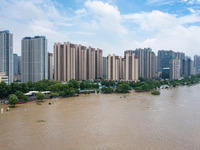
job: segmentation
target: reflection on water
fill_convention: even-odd
[[[112,94],[84,95],[77,97],[63,99],[49,100],[39,105],[34,102],[18,105],[17,108],[12,108],[10,112],[5,111],[8,106],[0,105],[5,110],[0,115],[0,149],[30,150],[41,149],[67,149],[72,150],[76,149],[80,150],[109,149],[119,150],[123,149],[146,150],[195,150],[200,149],[200,95],[199,93],[200,85],[180,87],[165,90],[161,90],[161,96],[154,96],[149,93]],[[43,119],[46,122],[36,122]],[[47,105],[50,101],[53,105]]]

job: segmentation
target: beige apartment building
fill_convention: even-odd
[[[126,54],[125,61],[125,68],[124,66],[125,70],[124,68],[125,72],[124,70],[125,75],[124,76],[124,80],[129,81],[137,81],[138,79],[138,56],[137,56],[133,53],[132,55],[128,54]]]
[[[102,58],[103,52],[104,51],[90,47],[88,48],[84,46],[80,45],[72,44],[69,42],[63,44],[57,43],[54,44],[54,80],[57,81],[68,81],[72,79],[75,79],[80,81],[83,80],[94,80],[94,79],[102,77],[102,72],[103,66],[102,68],[103,62],[103,56]]]
[[[107,79],[110,80],[119,80],[123,79],[124,75],[123,73],[124,71],[124,60],[120,55],[120,57],[115,55],[114,53],[112,57],[110,54],[109,54],[107,58]]]
[[[95,65],[95,69],[96,67],[95,74],[95,78],[97,79],[102,78],[103,74],[103,50],[97,49],[96,51],[96,55],[94,56],[96,56],[95,60],[96,58]]]
[[[107,57],[107,79],[110,80],[116,80],[133,81],[137,81],[138,79],[138,57],[134,54],[126,54],[124,59],[120,56],[116,56],[114,53],[111,57],[110,53]]]
[[[91,47],[90,46],[87,50],[87,79],[91,80],[95,79],[95,61],[96,63],[95,56],[95,49]]]

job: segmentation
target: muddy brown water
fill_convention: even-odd
[[[148,93],[110,94],[100,94],[82,95],[78,97],[67,98],[65,99],[47,100],[38,106],[35,101],[24,104],[18,104],[16,108],[11,108],[11,111],[5,113],[6,105],[0,105],[0,108],[4,108],[4,112],[0,114],[0,149],[3,150],[74,150],[200,150],[200,85],[189,86],[161,90],[161,96],[154,96]],[[53,105],[47,105],[50,101]],[[38,122],[38,120],[44,120],[44,122]]]

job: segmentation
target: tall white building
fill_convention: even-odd
[[[8,83],[11,84],[9,83],[13,82],[13,34],[9,33],[10,32],[6,30],[4,31],[0,31],[0,72],[4,72],[7,77],[8,75]]]
[[[43,79],[47,79],[48,77],[48,73],[47,69],[48,67],[47,62],[48,64],[47,51],[47,40],[45,36],[36,36],[34,37],[26,37],[22,39],[21,47],[22,47],[21,53],[22,57],[22,72],[21,76],[22,82],[26,83],[27,82],[29,81],[36,82]]]

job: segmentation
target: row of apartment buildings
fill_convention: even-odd
[[[13,75],[21,75],[21,81],[26,82],[30,81],[35,82],[44,79],[59,81],[69,81],[70,79],[83,80],[91,80],[98,79],[103,77],[109,80],[137,81],[140,76],[147,79],[152,79],[158,77],[159,72],[169,71],[169,79],[179,79],[181,74],[190,75],[196,73],[200,68],[200,56],[195,55],[194,62],[188,57],[186,57],[184,53],[176,52],[165,50],[159,50],[157,57],[151,48],[128,50],[124,51],[124,56],[108,55],[107,57],[103,57],[103,50],[70,43],[71,42],[59,43],[54,43],[54,54],[47,52],[47,40],[45,36],[26,37],[21,40],[21,57],[13,53],[13,35],[7,31],[0,31],[0,71],[3,75],[8,77],[8,83],[13,82]]]
[[[102,78],[103,72],[103,50],[90,47],[83,46],[79,44],[80,45],[73,44],[69,42],[63,44],[59,43],[55,43],[54,46],[54,80],[57,81],[68,81],[72,79],[75,79],[80,81],[83,80],[92,80]]]

